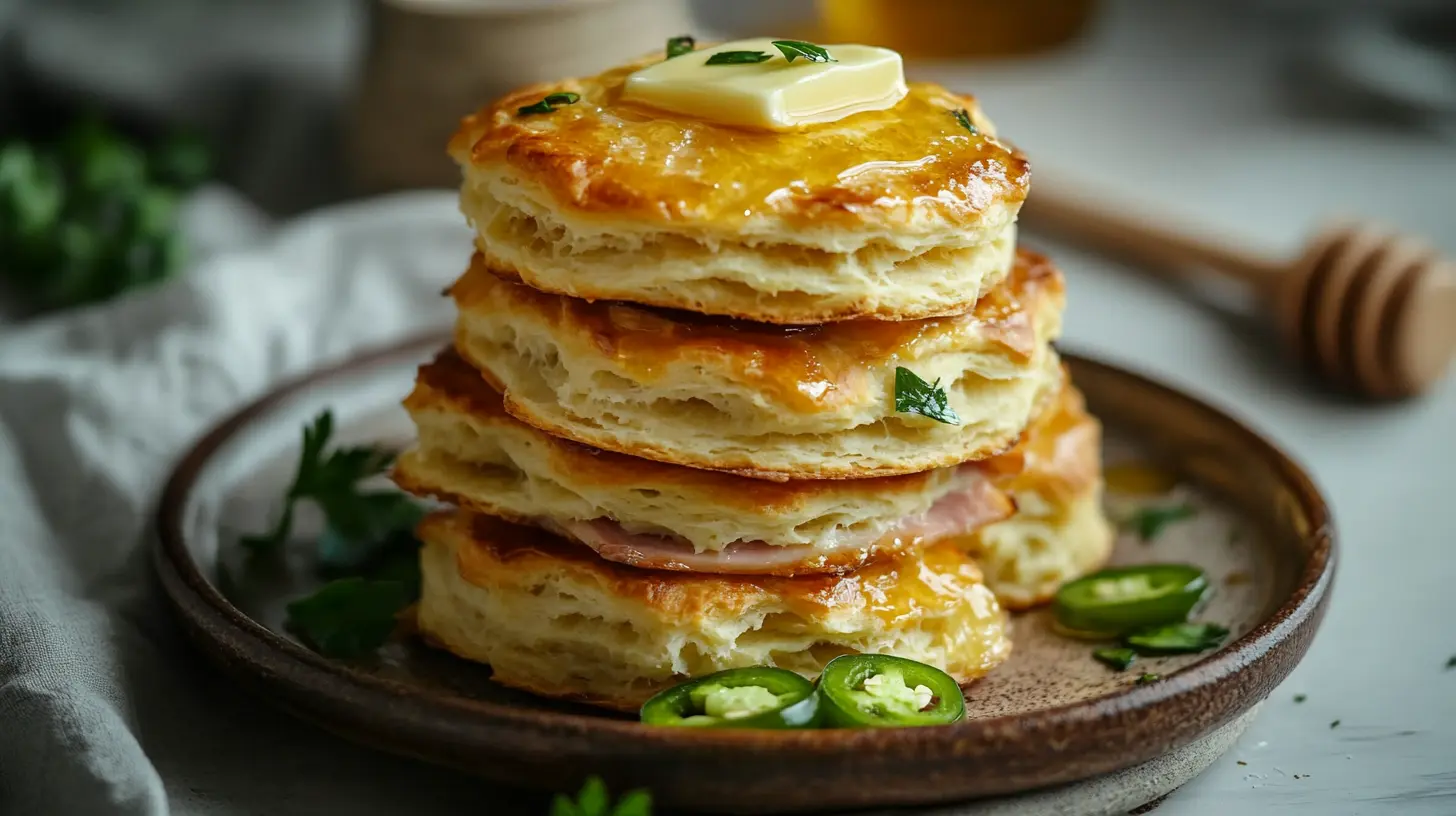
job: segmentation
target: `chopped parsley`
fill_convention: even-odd
[[[825,63],[838,62],[822,47],[808,42],[788,40],[772,41],[772,43],[783,55],[787,62],[791,63],[801,56],[811,62]]]
[[[1155,682],[1161,679],[1161,675],[1154,673],[1144,673],[1134,682],[1138,685],[1147,685]]]
[[[533,104],[518,108],[518,115],[523,116],[538,114],[548,114],[553,112],[559,107],[576,103],[580,98],[579,94],[572,92],[560,92],[547,95],[541,100]]]
[[[673,58],[692,52],[696,46],[695,39],[691,36],[684,35],[670,38],[666,41],[665,51],[667,60]]]
[[[1117,671],[1124,671],[1136,660],[1136,651],[1130,648],[1104,648],[1093,651],[1093,658]]]
[[[1294,694],[1293,701],[1297,704],[1304,703],[1307,699],[1307,695],[1303,694]]]
[[[726,51],[713,54],[705,61],[704,65],[729,65],[761,63],[771,59],[771,55],[765,52],[745,51]]]
[[[557,794],[552,803],[550,816],[651,816],[652,807],[650,794],[645,790],[634,790],[624,794],[616,804],[612,805],[606,786],[600,777],[590,776],[575,799],[565,794]]]
[[[961,420],[956,412],[949,406],[946,392],[940,385],[939,378],[933,383],[929,383],[905,367],[897,367],[895,383],[895,410],[899,413],[917,414],[945,424],[959,425]]]
[[[1450,670],[1456,667],[1456,655],[1452,655],[1447,661],[1445,665],[1445,670]]]
[[[1132,514],[1125,522],[1138,536],[1144,543],[1152,541],[1169,525],[1193,518],[1197,513],[1196,509],[1186,504],[1162,507],[1144,507]]]
[[[958,124],[959,124],[972,135],[979,135],[979,129],[972,121],[966,108],[948,111]]]
[[[1330,723],[1330,728],[1332,729],[1336,728],[1341,724],[1341,720],[1337,719]]]

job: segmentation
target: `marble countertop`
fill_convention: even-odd
[[[1307,465],[1332,501],[1342,557],[1329,613],[1306,659],[1274,694],[1232,752],[1163,802],[1158,816],[1224,816],[1228,814],[1456,814],[1456,671],[1445,666],[1456,653],[1456,559],[1451,550],[1456,471],[1456,376],[1423,400],[1385,408],[1360,405],[1322,393],[1284,361],[1246,315],[1190,301],[1110,260],[1055,244],[1029,230],[1022,239],[1055,255],[1070,277],[1066,346],[1154,375],[1246,419]],[[1422,235],[1456,256],[1456,145],[1417,131],[1296,116],[1285,105],[1272,46],[1232,22],[1168,20],[1182,10],[1117,15],[1076,49],[1033,64],[1010,67],[927,66],[913,73],[975,92],[1000,128],[1031,154],[1035,178],[1078,183],[1126,206],[1177,217],[1196,227],[1275,254],[1294,253],[1328,216],[1368,216]]]

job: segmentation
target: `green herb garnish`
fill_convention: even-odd
[[[1126,636],[1125,643],[1143,655],[1198,653],[1216,647],[1228,636],[1229,630],[1222,626],[1210,623],[1179,623],[1142,630]]]
[[[1445,667],[1446,670],[1450,670],[1456,667],[1456,655],[1452,655],[1447,661]]]
[[[961,424],[957,413],[949,406],[946,391],[941,387],[939,378],[935,383],[929,383],[905,367],[897,367],[895,383],[895,410],[899,413],[918,414],[943,423],[953,425]]]
[[[1127,526],[1134,530],[1142,542],[1149,542],[1156,538],[1168,525],[1194,517],[1197,512],[1191,505],[1183,504],[1166,507],[1147,507],[1139,509],[1126,521]]]
[[[1148,685],[1161,679],[1161,675],[1154,673],[1145,673],[1135,680],[1137,685]]]
[[[1294,694],[1293,701],[1297,704],[1304,703],[1307,699],[1307,695],[1303,694]]]
[[[787,62],[792,63],[797,58],[802,57],[811,62],[825,63],[836,62],[823,47],[808,42],[787,40],[772,41],[772,45],[776,47],[783,55]]]
[[[576,103],[580,98],[579,94],[572,92],[560,92],[547,95],[536,103],[518,108],[518,115],[548,114],[553,112],[559,107]]]
[[[302,449],[294,478],[285,495],[283,510],[271,531],[266,534],[242,537],[241,544],[256,553],[275,551],[290,535],[297,501],[304,500],[314,501],[324,514],[327,528],[321,539],[323,559],[327,565],[343,567],[366,560],[370,554],[356,552],[354,548],[366,548],[383,540],[395,531],[411,529],[423,511],[405,495],[394,491],[360,491],[360,482],[384,472],[394,458],[390,452],[372,447],[348,447],[326,452],[333,429],[333,413],[326,411],[317,416],[303,431]]]
[[[951,116],[965,129],[972,135],[979,135],[979,129],[972,121],[967,110],[963,109],[957,109],[950,111]]]
[[[726,51],[713,54],[705,61],[704,65],[719,65],[752,64],[761,63],[771,59],[771,55],[765,52],[745,51]]]
[[[650,794],[644,790],[634,790],[627,793],[613,806],[604,782],[598,776],[590,776],[575,799],[565,794],[557,794],[552,803],[551,816],[650,816],[652,809]]]
[[[376,650],[387,640],[397,625],[399,613],[415,601],[419,593],[401,580],[369,580],[358,576],[332,581],[312,595],[288,604],[286,626],[324,656],[347,658],[358,657]]]
[[[1136,659],[1136,652],[1130,648],[1104,648],[1095,650],[1093,654],[1093,658],[1115,670],[1120,671],[1126,670]]]
[[[1330,728],[1332,729],[1336,728],[1341,724],[1341,720],[1337,719],[1330,723]]]
[[[669,59],[689,53],[695,50],[695,39],[691,36],[684,35],[667,39],[665,50],[666,58]]]

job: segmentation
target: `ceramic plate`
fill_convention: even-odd
[[[1129,532],[1119,536],[1113,562],[1189,561],[1206,569],[1219,589],[1201,618],[1227,624],[1235,633],[1217,653],[1141,660],[1134,671],[1116,673],[1090,659],[1091,645],[1053,634],[1045,610],[1015,617],[1011,661],[967,689],[968,720],[953,726],[911,729],[744,732],[648,728],[620,715],[535,698],[491,684],[487,670],[402,637],[369,661],[326,660],[299,644],[282,628],[284,604],[318,586],[306,548],[296,547],[284,562],[261,565],[244,558],[236,538],[265,529],[292,474],[301,427],[324,407],[333,409],[342,440],[406,445],[412,428],[399,403],[410,387],[415,367],[444,342],[433,336],[322,371],[278,390],[223,422],[189,452],[168,483],[160,509],[157,566],[167,592],[195,642],[222,669],[268,700],[331,731],[375,747],[463,769],[503,782],[565,791],[593,772],[617,789],[648,786],[660,805],[719,811],[758,812],[942,803],[1042,789],[1127,770],[1167,755],[1228,743],[1227,733],[1292,670],[1307,649],[1326,606],[1334,570],[1334,542],[1327,508],[1310,479],[1278,449],[1231,418],[1187,396],[1123,370],[1067,353],[1074,379],[1106,426],[1108,464],[1157,463],[1154,471],[1176,474],[1178,486],[1159,500],[1193,504],[1199,512],[1145,544]],[[1145,499],[1111,492],[1109,510],[1117,517]],[[1163,678],[1145,686],[1133,682],[1144,671]]]

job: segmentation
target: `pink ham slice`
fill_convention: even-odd
[[[560,532],[592,548],[604,559],[642,568],[722,574],[787,576],[846,572],[858,568],[877,556],[891,554],[950,536],[966,534],[986,524],[1006,518],[1013,510],[1010,500],[981,473],[963,467],[958,488],[937,500],[927,511],[905,519],[885,531],[842,533],[826,548],[809,545],[775,546],[762,541],[735,542],[718,551],[695,552],[689,542],[673,537],[630,533],[609,518],[560,524]]]

